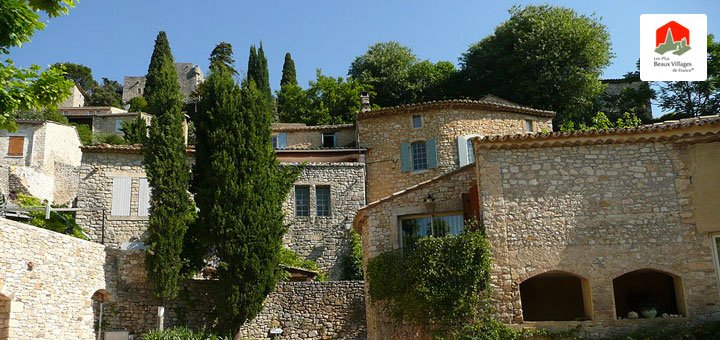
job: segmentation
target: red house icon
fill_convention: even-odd
[[[673,42],[680,42],[684,38],[688,47],[690,44],[690,36],[689,29],[685,27],[674,21],[671,21],[656,30],[656,48],[665,42],[668,34],[668,30],[671,31],[672,38]]]

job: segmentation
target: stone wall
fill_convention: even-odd
[[[269,331],[274,328],[279,328],[283,330],[282,339],[366,339],[365,310],[365,300],[362,281],[336,281],[334,282],[288,282],[279,284],[275,292],[271,293],[266,300],[263,309],[257,317],[243,326],[238,334],[237,338],[270,339]]]
[[[83,163],[79,170],[79,181],[77,207],[82,208],[96,209],[78,211],[76,215],[77,223],[86,230],[92,240],[96,242],[103,242],[109,246],[117,248],[124,242],[144,240],[147,227],[147,216],[138,216],[138,201],[139,179],[145,177],[142,154],[136,153],[101,153],[83,152]],[[131,209],[130,216],[111,216],[113,177],[132,177]],[[104,231],[103,237],[103,220],[105,216]]]
[[[456,212],[463,213],[462,193],[467,193],[476,182],[474,166],[469,165],[430,181],[396,194],[378,202],[372,203],[359,212],[355,224],[362,230],[363,254],[364,265],[367,269],[367,261],[382,252],[399,249],[399,217],[407,215],[433,213]],[[416,326],[397,323],[383,308],[381,303],[374,303],[368,299],[366,303],[367,315],[368,339],[395,339],[410,338],[419,330]],[[436,200],[433,207],[426,206],[423,201],[430,192]],[[366,284],[366,291],[370,288]]]
[[[337,129],[339,128],[318,129],[317,127],[312,127],[314,128],[305,130],[301,129],[287,131],[287,148],[292,149],[311,149],[322,148],[322,137],[323,133],[335,133],[335,141],[336,147],[355,147],[356,143],[356,131],[354,127]],[[279,132],[275,132],[272,134],[276,134]]]
[[[106,289],[104,267],[106,254],[102,245],[86,241],[16,222],[0,219],[0,292],[0,339],[82,339],[95,340],[94,321],[91,297],[97,291]]]
[[[691,179],[688,170],[688,144],[667,142],[637,142],[632,143],[491,150],[479,149],[476,156],[483,222],[493,247],[492,283],[496,310],[503,321],[534,327],[568,328],[580,324],[589,336],[605,335],[636,327],[653,320],[617,320],[628,315],[617,315],[613,292],[613,279],[635,270],[650,269],[669,274],[674,278],[678,308],[681,314],[694,320],[720,319],[720,301],[717,272],[714,264],[710,235],[696,233]],[[589,285],[584,299],[590,321],[572,322],[526,322],[523,317],[523,306],[519,286],[526,280],[547,272],[561,272],[580,278]]]
[[[359,143],[361,147],[369,148],[366,156],[367,164],[368,201],[372,202],[381,198],[459,167],[457,137],[474,134],[486,135],[520,134],[525,132],[525,120],[531,120],[535,131],[545,130],[552,131],[550,118],[532,116],[524,114],[460,108],[446,108],[413,113],[392,114],[368,117],[360,116],[358,121]],[[406,142],[425,141],[436,138],[437,152],[437,168],[411,172],[401,172],[401,143]],[[421,114],[424,127],[412,129],[412,114]]]
[[[304,258],[316,261],[320,269],[328,274],[331,279],[339,279],[342,271],[340,260],[343,254],[347,253],[349,239],[348,235],[351,224],[357,210],[365,204],[365,174],[364,165],[360,163],[311,163],[302,165],[302,171],[295,185],[310,186],[310,216],[296,216],[295,212],[294,187],[283,204],[283,210],[285,214],[285,222],[290,225],[288,232],[284,235],[284,244]],[[317,216],[316,189],[318,185],[330,186],[331,196],[331,207],[330,216]]]
[[[121,114],[99,115],[93,116],[92,131],[95,133],[114,134],[123,136],[123,131],[116,130],[116,125],[118,121],[123,122],[128,122],[133,120],[137,118],[137,113],[132,113],[128,114]]]

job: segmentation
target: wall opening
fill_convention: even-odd
[[[521,302],[524,321],[579,321],[592,319],[592,311],[589,284],[586,279],[564,272],[553,271],[537,275],[524,281],[520,285]]]
[[[640,314],[645,309],[650,309],[654,308],[657,312],[656,317],[660,317],[663,313],[685,315],[682,291],[682,286],[679,277],[660,271],[649,269],[641,269],[621,275],[613,280],[614,300],[616,313],[616,317],[626,318],[629,312],[633,311]]]
[[[8,339],[9,335],[10,309],[10,299],[4,295],[0,293],[0,340]]]

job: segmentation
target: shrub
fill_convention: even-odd
[[[362,251],[360,237],[354,230],[351,230],[349,234],[348,250],[341,259],[342,271],[342,280],[363,280],[362,261]]]
[[[118,145],[127,144],[123,137],[119,135],[110,133],[98,133],[93,135],[93,144],[105,144]]]
[[[93,139],[93,135],[92,131],[90,127],[84,124],[72,124],[75,126],[80,140],[83,145],[88,145],[92,144]]]
[[[185,327],[176,327],[160,331],[151,331],[142,337],[143,340],[230,340],[230,337],[223,337],[206,332],[203,330],[194,331]]]
[[[317,281],[326,281],[327,279],[326,275],[320,270],[316,262],[311,260],[304,259],[300,256],[294,251],[290,249],[285,247],[281,247],[281,251],[279,253],[279,264],[291,267],[301,268],[318,272]],[[282,271],[281,275],[282,275],[281,279],[286,280],[290,277],[286,271]]]
[[[76,223],[74,215],[72,212],[51,212],[49,219],[45,219],[45,210],[37,210],[26,213],[31,217],[29,224],[41,228],[46,229],[65,234],[78,238],[87,240],[88,239],[83,232],[81,227]],[[44,207],[38,198],[22,194],[18,194],[17,204],[22,208],[35,208]]]

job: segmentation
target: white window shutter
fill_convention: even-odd
[[[457,139],[458,150],[459,166],[464,166],[468,164],[468,155],[467,142],[467,138],[463,136],[458,136]]]
[[[147,178],[140,178],[139,181],[138,206],[138,216],[149,216],[149,210],[151,193],[151,189],[148,182]]]
[[[113,177],[112,195],[112,199],[111,216],[130,216],[131,184],[131,177]]]

